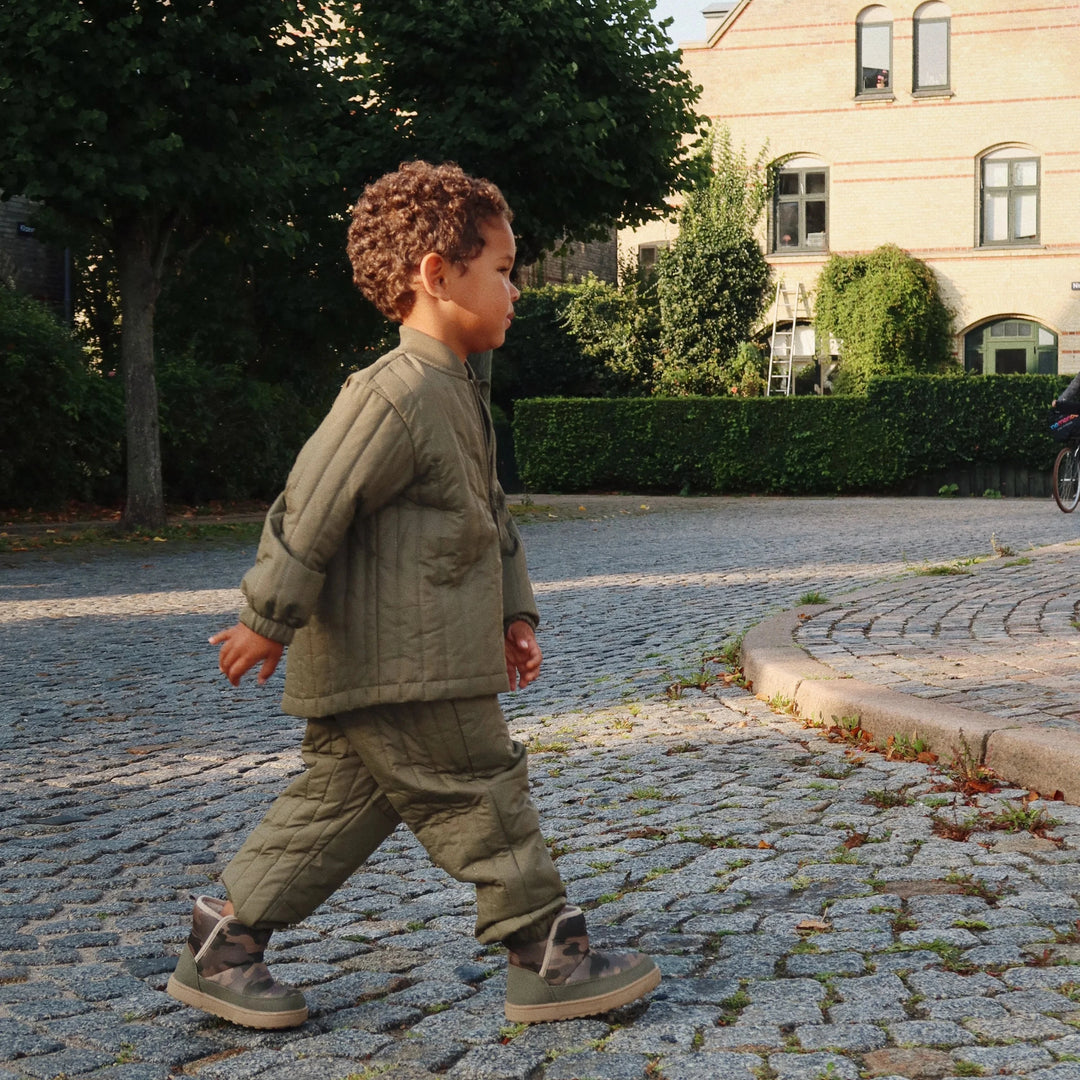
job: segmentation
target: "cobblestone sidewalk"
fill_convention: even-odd
[[[851,751],[722,681],[691,688],[727,639],[813,590],[833,598],[876,581],[908,581],[916,567],[989,550],[990,533],[1019,550],[1072,539],[1072,522],[1042,501],[716,499],[657,503],[590,499],[589,518],[524,527],[544,617],[545,678],[505,703],[514,732],[531,746],[536,802],[572,899],[586,907],[599,945],[634,944],[655,954],[667,977],[647,1001],[597,1019],[519,1028],[502,1019],[505,957],[472,939],[472,894],[433,868],[410,836],[401,831],[311,920],[273,939],[274,972],[306,989],[312,1018],[297,1032],[258,1033],[232,1027],[180,1006],[160,992],[186,933],[190,891],[217,890],[217,873],[299,762],[296,725],[277,712],[275,692],[218,681],[207,637],[236,609],[236,586],[251,550],[161,551],[81,562],[26,562],[0,571],[0,672],[6,692],[0,750],[0,1077],[156,1080],[183,1075],[213,1080],[331,1080],[444,1076],[459,1080],[737,1080],[998,1075],[1080,1080],[1080,809],[1004,789],[967,800],[940,768]]]

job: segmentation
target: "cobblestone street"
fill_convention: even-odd
[[[245,1031],[184,1007],[161,992],[188,929],[192,892],[217,893],[219,872],[283,783],[299,769],[299,724],[278,711],[279,682],[230,688],[206,639],[234,616],[252,547],[151,545],[85,558],[0,560],[0,677],[5,688],[0,759],[0,1077],[155,1080],[184,1075],[210,1080],[421,1080],[840,1080],[1008,1075],[1041,1080],[1080,1080],[1080,807],[1028,798],[1022,787],[964,796],[939,763],[893,760],[835,741],[720,678],[713,658],[751,624],[795,607],[810,593],[834,603],[866,597],[804,628],[805,646],[839,671],[919,694],[1069,725],[1076,667],[1063,664],[1044,681],[998,678],[994,649],[1012,648],[1022,620],[1029,658],[1045,632],[1066,641],[1080,593],[1063,546],[1060,595],[1040,576],[1038,606],[1022,570],[971,579],[915,575],[935,564],[1074,541],[1078,524],[1046,500],[536,497],[524,534],[543,622],[544,671],[538,684],[503,699],[513,732],[530,746],[535,801],[572,901],[587,908],[594,944],[638,947],[656,957],[666,978],[648,1000],[595,1019],[522,1027],[504,1020],[505,954],[473,940],[473,894],[436,869],[401,828],[316,916],[273,939],[269,960],[277,977],[303,987],[312,1016],[300,1030]],[[949,612],[979,595],[979,612],[964,617],[963,680],[926,646],[935,597]]]

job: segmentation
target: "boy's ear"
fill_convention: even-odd
[[[449,267],[447,261],[440,255],[430,251],[421,260],[417,274],[419,287],[432,297],[438,299],[446,299],[446,277]]]

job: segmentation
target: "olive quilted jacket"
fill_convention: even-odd
[[[475,697],[508,690],[503,641],[504,628],[516,617],[539,622],[521,543],[496,477],[492,420],[472,372],[449,348],[416,330],[402,328],[400,346],[348,379],[326,418],[298,455],[284,490],[268,512],[254,567],[244,576],[242,621],[258,633],[288,645],[283,708],[295,716],[318,717],[379,703]]]

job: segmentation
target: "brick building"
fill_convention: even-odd
[[[576,241],[566,242],[558,253],[547,252],[535,262],[520,271],[520,283],[532,286],[580,281],[591,274],[602,280],[614,282],[617,278],[618,248],[617,238],[613,232],[609,239],[585,243]]]
[[[0,200],[0,284],[32,297],[52,304],[59,313],[70,315],[65,309],[68,294],[67,263],[64,253],[48,247],[39,241],[31,224],[34,207],[28,200],[17,196],[7,200]]]
[[[792,289],[800,282],[810,292],[828,255],[866,252],[894,242],[932,267],[955,314],[955,350],[970,372],[1080,372],[1080,0],[962,0],[869,4],[851,0],[740,0],[706,8],[706,41],[682,45],[684,66],[703,89],[700,111],[730,127],[734,143],[752,160],[763,145],[778,169],[776,192],[760,237],[775,275]],[[674,236],[674,225],[657,223],[622,237],[647,261]]]

